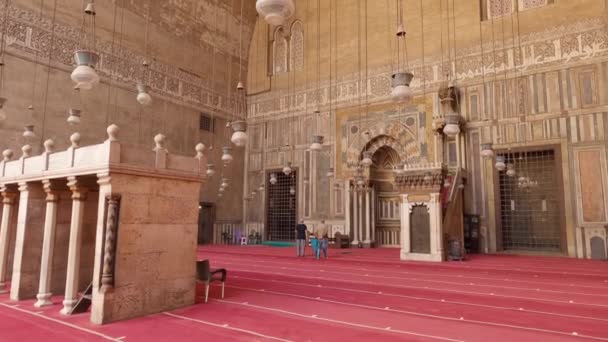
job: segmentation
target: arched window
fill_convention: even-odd
[[[302,23],[299,21],[295,21],[291,27],[290,54],[290,62],[291,70],[295,70],[299,71],[303,69],[304,63],[304,35]]]
[[[287,68],[288,44],[286,39],[282,28],[280,28],[275,31],[274,35],[273,50],[273,74],[280,74],[288,71]]]

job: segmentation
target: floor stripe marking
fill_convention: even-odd
[[[383,276],[388,279],[403,280],[426,281],[430,282],[443,283],[453,285],[464,285],[499,288],[516,290],[531,291],[538,291],[561,294],[570,294],[584,296],[591,296],[608,297],[608,294],[603,294],[599,293],[595,294],[576,292],[552,290],[545,290],[538,288],[533,289],[511,286],[493,285],[473,283],[459,283],[455,282],[429,279]],[[304,267],[300,264],[292,263],[268,262],[263,262],[266,264],[282,265],[289,264],[299,269],[315,273],[313,272],[319,271],[311,267]],[[411,272],[394,272],[392,273],[405,274],[440,277],[445,277],[449,278],[454,276],[427,273]],[[565,284],[553,283],[532,282],[518,281],[511,281],[514,282],[518,282],[538,285],[557,286],[566,286]],[[493,281],[506,280],[502,279],[479,277],[468,277],[466,278]],[[341,270],[352,270],[367,271],[367,269],[352,268],[335,266],[334,268]],[[582,285],[581,288],[592,288],[604,291],[608,290],[607,287],[594,287]],[[352,275],[356,275],[355,272],[331,272],[337,274]],[[264,266],[257,264],[251,264],[254,266]],[[232,260],[237,261],[233,258],[224,258]],[[285,267],[281,267],[281,269],[288,269]],[[368,274],[364,274],[364,276],[371,276]]]
[[[180,319],[194,322],[211,326],[225,329],[239,332],[271,340],[287,342],[293,342],[290,340],[284,339],[277,337],[266,335],[253,331],[245,329],[233,327],[229,326],[229,324],[219,324],[184,316],[166,312],[162,314],[169,316]],[[248,304],[246,303],[245,303],[239,305],[243,305],[248,306]]]
[[[314,317],[290,311],[268,307],[258,305],[250,304],[244,304],[227,300],[216,299],[215,301],[225,303],[250,307],[256,308],[269,311],[277,312],[289,315],[306,318],[330,322],[333,323],[374,330],[383,331],[387,329],[378,327],[360,324],[321,317]],[[391,332],[396,333],[413,336],[423,337],[440,340],[454,342],[463,342],[465,341],[442,337],[424,334],[417,333],[408,331],[391,329]]]
[[[565,304],[564,303],[576,304],[583,306],[601,307],[605,309],[608,305],[604,304],[583,303],[579,302],[574,303],[559,300],[540,298],[508,295],[494,294],[494,296],[498,297],[540,301]],[[395,284],[387,284],[387,286],[400,288],[413,289],[427,289],[455,293],[480,295],[489,296],[489,294],[484,292],[457,290],[430,287],[426,286],[411,286]],[[251,269],[240,269],[236,268],[237,271],[262,274],[270,274],[291,277],[297,276],[294,274],[283,273],[275,272],[257,272]],[[308,276],[296,275],[300,278],[341,282],[345,281],[338,279],[330,279],[321,277],[313,276],[312,277]],[[348,283],[364,284],[369,285],[377,285],[376,283],[355,281],[350,281],[349,279]],[[226,263],[222,263],[222,265],[233,265],[242,266],[242,264]]]
[[[552,334],[569,336],[573,333],[537,328],[527,327],[515,325],[475,320],[467,320],[463,317],[456,318],[416,312],[396,309],[384,308],[366,305],[325,299],[321,299],[307,296],[273,291],[266,291],[266,293],[270,293],[278,295],[313,300],[317,300],[323,302],[374,310],[383,311],[388,311],[408,315],[444,320],[451,321],[463,321],[477,324],[522,330],[547,333]],[[604,341],[608,341],[608,338],[586,335],[577,335],[578,337]],[[232,286],[225,286],[230,288],[234,288],[256,292],[260,291],[256,289]],[[318,315],[312,315],[315,317]]]
[[[7,305],[1,302],[0,305],[14,310],[34,316],[50,321],[66,326],[94,335],[98,336],[107,340],[114,341],[122,341],[120,340],[96,331],[81,327],[77,325],[70,323],[65,322],[58,319],[53,318],[39,314],[23,309],[18,308],[15,306]]]
[[[544,267],[523,268],[509,264],[489,264],[483,261],[474,261],[478,264],[474,266],[467,266],[460,263],[456,264],[443,263],[439,266],[450,268],[476,269],[480,270],[505,271],[520,271],[533,272],[539,270],[542,272],[557,274],[583,276],[591,276],[606,277],[605,273],[582,273],[572,272],[575,268],[569,269],[570,272],[563,272],[564,268],[550,267]],[[396,260],[388,260],[384,258],[373,258],[366,256],[355,255],[350,251],[348,259],[380,264],[386,264],[398,267],[412,265],[420,266],[425,264],[418,262]],[[221,249],[214,250],[213,248],[198,249],[198,252],[214,253],[224,255],[241,256],[279,259],[283,259],[286,257],[259,253],[241,253],[227,252],[224,245]],[[342,259],[338,255],[334,260],[342,261],[347,259]],[[608,284],[608,279],[603,281]],[[589,272],[591,270],[585,270],[585,272]]]
[[[518,280],[505,278],[501,280],[511,282],[524,283],[529,284],[533,284],[565,286],[567,284],[560,283],[542,282],[534,281]],[[406,274],[423,275],[445,277],[452,277],[462,278],[464,275],[458,275],[450,276],[442,274],[429,273],[413,272],[396,272],[394,273]],[[364,268],[347,267],[326,265],[326,267],[337,269],[345,270],[366,271],[370,271],[370,269]],[[494,278],[474,276],[468,276],[466,277],[471,279],[492,280],[499,280],[501,279]],[[577,285],[577,287],[593,288],[600,290],[604,290],[607,288],[602,286],[580,285]],[[238,258],[232,257],[233,253],[229,253],[221,255],[224,258],[235,260],[241,260]],[[292,266],[302,267],[301,263],[289,262],[288,265],[294,265]],[[276,264],[284,265],[287,263],[281,262],[273,262]],[[272,263],[266,261],[264,263]],[[270,257],[274,260],[276,258]]]

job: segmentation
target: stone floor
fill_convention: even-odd
[[[42,309],[33,308],[33,301],[11,302],[6,295],[0,295],[0,341],[339,341],[595,341],[608,339],[608,263],[564,258],[508,255],[470,257],[468,261],[440,264],[398,261],[398,249],[356,250],[330,250],[330,259],[295,258],[295,248],[212,246],[199,248],[199,259],[210,259],[213,267],[226,267],[229,271],[225,300],[219,300],[219,287],[212,288],[209,303],[100,327],[88,322],[88,315],[65,317],[59,315],[61,297],[55,299],[56,305]]]

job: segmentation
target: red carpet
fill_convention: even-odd
[[[33,307],[33,301],[10,302],[7,295],[0,295],[0,341],[317,341],[608,341],[608,263],[562,258],[503,255],[493,256],[473,256],[466,262],[435,264],[398,261],[398,249],[356,250],[330,250],[329,260],[297,259],[293,248],[245,247],[200,247],[198,259],[210,259],[213,267],[226,267],[229,271],[225,300],[219,300],[219,287],[212,288],[210,302],[170,312],[99,327],[88,322],[88,315],[65,317],[59,315],[60,304],[39,310]]]

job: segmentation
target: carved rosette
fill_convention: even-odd
[[[107,205],[104,248],[104,253],[101,283],[101,292],[104,293],[113,288],[114,284],[114,266],[116,247],[116,237],[118,226],[118,218],[120,203],[120,195],[116,194],[106,196]]]

